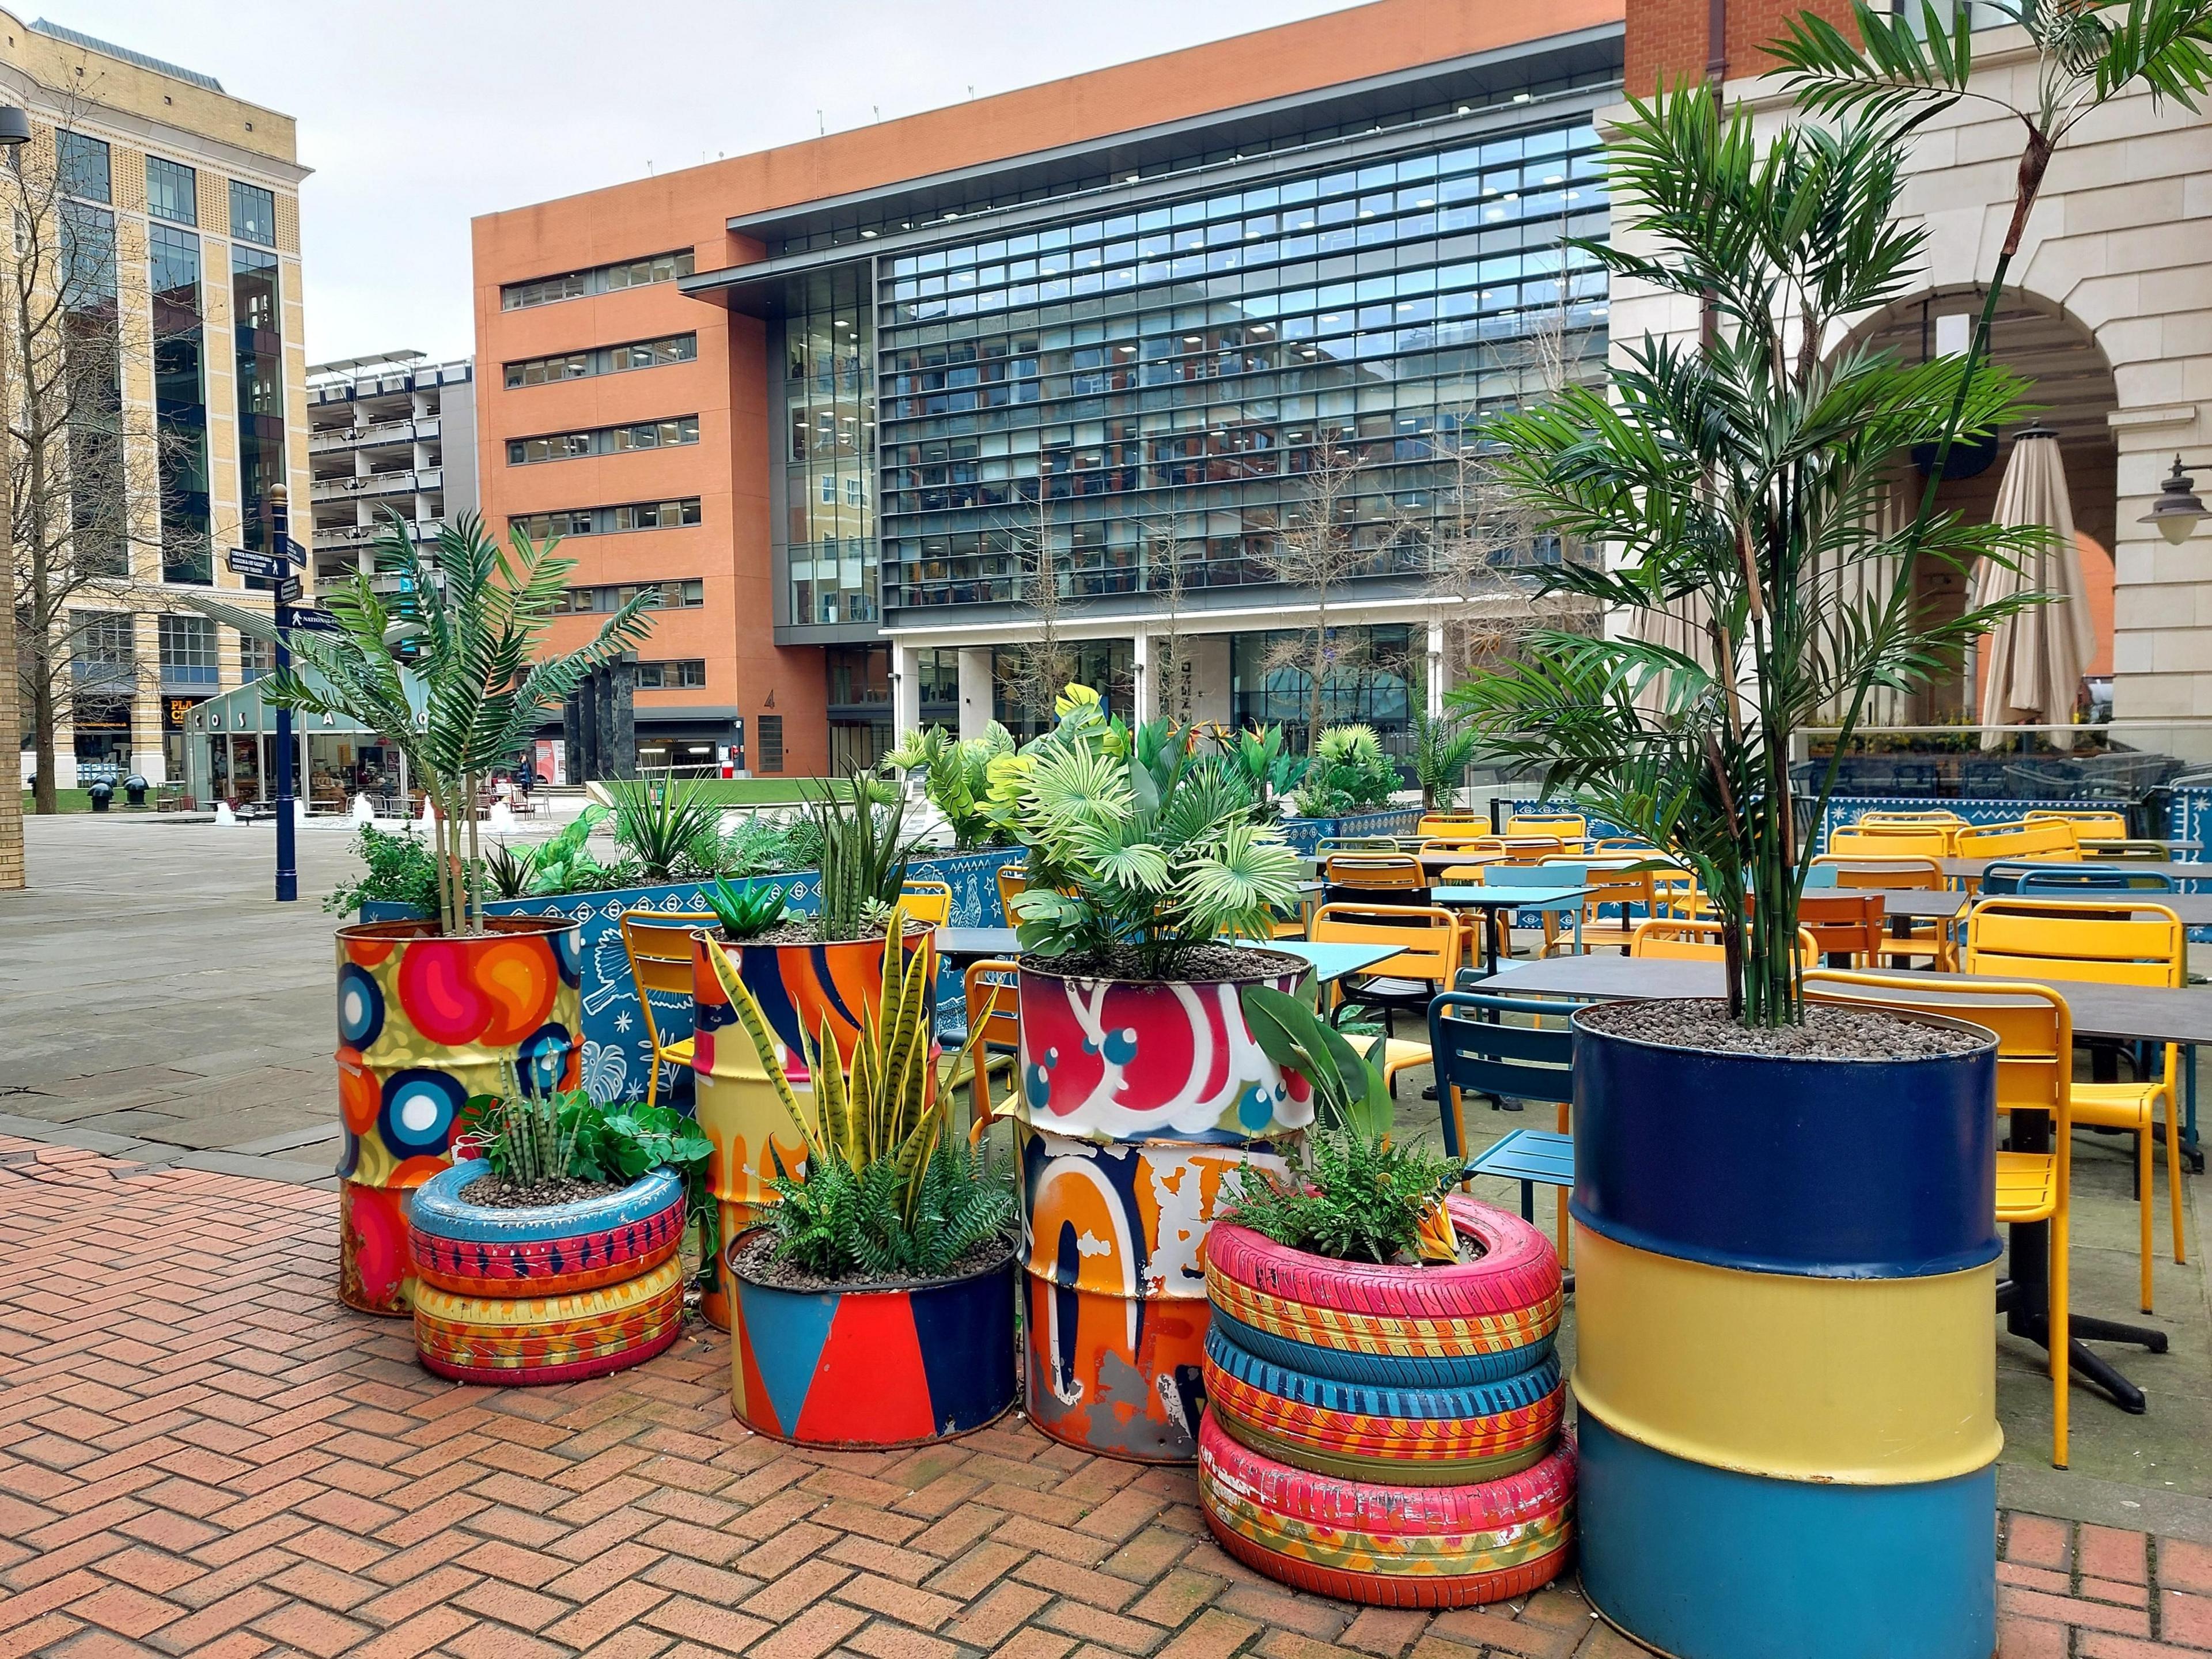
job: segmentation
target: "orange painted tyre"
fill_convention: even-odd
[[[1218,1325],[1208,1335],[1204,1374],[1207,1407],[1226,1432],[1264,1456],[1320,1474],[1408,1485],[1450,1486],[1493,1480],[1531,1467],[1550,1454],[1559,1430],[1566,1394],[1556,1358],[1506,1379],[1457,1389],[1388,1389],[1320,1377],[1286,1370],[1243,1351]]]
[[[457,1295],[425,1284],[417,1289],[414,1310],[417,1355],[427,1370],[457,1380],[500,1385],[548,1384],[599,1376],[635,1365],[668,1347],[681,1333],[684,1316],[682,1263],[672,1258],[634,1279],[574,1294],[540,1297],[478,1297]]]
[[[1450,1486],[1407,1486],[1342,1480],[1295,1468],[1258,1454],[1229,1436],[1209,1409],[1199,1435],[1199,1485],[1203,1514],[1222,1546],[1243,1564],[1292,1587],[1373,1605],[1407,1607],[1462,1607],[1522,1596],[1559,1575],[1572,1553],[1575,1456],[1571,1441],[1563,1440],[1544,1460],[1524,1472],[1480,1484]]]
[[[1419,1267],[1338,1261],[1283,1246],[1240,1225],[1218,1224],[1208,1237],[1206,1268],[1207,1292],[1221,1326],[1243,1350],[1294,1371],[1343,1381],[1401,1388],[1457,1388],[1506,1378],[1547,1361],[1562,1311],[1560,1267],[1548,1239],[1521,1218],[1458,1194],[1446,1200],[1454,1226],[1482,1249],[1478,1259],[1458,1266]]]

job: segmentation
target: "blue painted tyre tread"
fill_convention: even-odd
[[[410,1224],[428,1235],[465,1242],[517,1243],[562,1238],[587,1231],[605,1231],[647,1220],[684,1199],[684,1179],[672,1170],[654,1170],[618,1192],[569,1204],[529,1208],[492,1210],[461,1200],[460,1191],[491,1172],[489,1164],[480,1158],[457,1164],[436,1175],[415,1190],[410,1206]]]
[[[1254,1356],[1286,1370],[1315,1377],[1388,1389],[1456,1389],[1499,1382],[1540,1368],[1553,1358],[1555,1339],[1550,1334],[1517,1348],[1449,1358],[1359,1353],[1321,1347],[1257,1330],[1215,1307],[1211,1314],[1215,1328],[1225,1330],[1236,1345]]]
[[[1389,1382],[1376,1384],[1325,1375],[1278,1361],[1243,1346],[1248,1334],[1277,1341],[1239,1326],[1233,1336],[1227,1328],[1237,1322],[1217,1316],[1207,1338],[1207,1359],[1249,1386],[1307,1407],[1365,1416],[1458,1421],[1524,1409],[1540,1402],[1561,1385],[1561,1375],[1556,1355],[1548,1352],[1522,1370],[1471,1384],[1440,1387]]]

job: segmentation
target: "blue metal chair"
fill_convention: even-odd
[[[1573,1186],[1573,1158],[1568,1115],[1572,1097],[1572,1036],[1567,1020],[1580,1002],[1456,991],[1438,995],[1429,1006],[1430,1040],[1447,1152],[1463,1162],[1463,1181],[1478,1175],[1497,1176],[1520,1182],[1523,1218],[1534,1218],[1534,1187],[1540,1183],[1560,1188],[1558,1245],[1564,1263],[1569,1247],[1565,1194]],[[1486,1094],[1501,1102],[1540,1101],[1556,1104],[1558,1130],[1516,1129],[1473,1159],[1467,1159],[1462,1097],[1467,1093]]]
[[[2033,867],[2021,871],[2015,891],[2021,896],[2064,896],[2081,892],[2142,891],[2171,892],[2177,890],[2175,881],[2163,872],[2130,871],[2123,865],[2077,864]]]

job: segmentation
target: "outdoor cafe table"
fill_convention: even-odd
[[[2099,869],[2116,869],[2139,874],[2160,874],[2177,881],[2212,880],[2212,861],[2148,861],[2089,860],[2081,861]],[[1987,866],[1992,863],[2033,864],[2050,862],[2032,856],[2015,855],[1997,859],[1975,858],[1946,858],[1937,860],[1945,876],[1950,879],[1978,882]]]
[[[1513,994],[1548,994],[1595,999],[1718,998],[1724,994],[1723,963],[1714,961],[1589,955],[1546,959],[1508,967],[1501,988]],[[2187,1046],[2212,1042],[2212,987],[2165,988],[2051,980],[2021,975],[2016,978],[2048,985],[2067,1000],[2075,1035]],[[2047,1223],[2014,1225],[2008,1279],[1999,1286],[1999,1304],[2010,1332],[2048,1347],[2047,1283]],[[2083,1339],[2139,1345],[2157,1354],[2168,1347],[2166,1333],[2075,1313],[2069,1316],[2070,1366],[2130,1413],[2146,1409],[2142,1392],[2109,1364],[2083,1346]],[[2049,1125],[2039,1114],[2014,1114],[2011,1130],[2016,1151],[2046,1150]],[[1923,974],[1931,993],[1991,982],[1985,975]]]
[[[1563,909],[1593,890],[1583,884],[1561,885],[1556,887],[1507,885],[1488,886],[1441,886],[1431,889],[1431,902],[1441,907],[1475,908],[1485,912]],[[1495,975],[1498,971],[1494,931],[1486,916],[1482,932],[1485,976]],[[1581,906],[1575,905],[1577,940],[1580,935]]]
[[[1358,972],[1397,953],[1391,945],[1284,939],[1265,942],[1247,942],[1247,948],[1268,949],[1300,957],[1313,969],[1317,981],[1324,984]],[[989,957],[1014,957],[1020,954],[1017,930],[1012,927],[945,927],[936,929],[935,939],[939,957],[954,964]]]

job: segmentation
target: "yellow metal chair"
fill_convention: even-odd
[[[1644,958],[1721,961],[1724,958],[1723,934],[1717,920],[1676,920],[1656,916],[1638,925],[1630,938],[1628,953],[1632,957]],[[1800,963],[1808,968],[1819,961],[1814,934],[1802,927],[1797,933]]]
[[[975,1054],[981,1060],[984,1075],[979,1090],[972,1085],[975,1060],[949,1069],[940,1079],[940,1087],[951,1090],[969,1085],[970,1121],[969,1133],[971,1145],[978,1143],[998,1109],[993,1093],[992,1078],[1001,1075],[1006,1079],[1008,1102],[1018,1083],[1019,1030],[1018,994],[1019,964],[1012,959],[984,958],[969,963],[962,975],[968,1028],[971,1034],[980,1028],[985,1035]]]
[[[1836,828],[1828,837],[1827,853],[1855,858],[1893,859],[1905,857],[1950,858],[1958,827],[1932,823],[1909,824],[1859,824]]]
[[[1652,873],[1652,916],[1682,921],[1709,919],[1711,907],[1698,885],[1695,873],[1686,871],[1659,871]]]
[[[1018,865],[1007,864],[999,866],[995,878],[1006,926],[1017,926],[1018,919],[1012,902],[1027,890],[1026,870]]]
[[[2178,988],[2186,983],[2185,933],[2174,911],[2163,906],[2131,900],[1997,898],[1980,902],[1968,915],[1964,968],[1969,974]],[[2072,1121],[2077,1125],[2131,1132],[2136,1138],[2136,1183],[2139,1210],[2140,1301],[2143,1312],[2153,1311],[2152,1260],[2154,1171],[2153,1146],[2158,1109],[2162,1101],[2174,1261],[2185,1264],[2178,1109],[2179,1047],[2164,1043],[2157,1077],[2130,1082],[2075,1082],[2072,1086]]]
[[[1588,817],[1578,813],[1539,813],[1516,814],[1508,818],[1503,832],[1507,837],[1546,836],[1559,839],[1564,852],[1580,852],[1588,838]]]
[[[2053,1387],[2053,1465],[2063,1468],[2069,1463],[2069,1344],[2056,1336],[2068,1328],[2071,1130],[2074,1122],[2070,1012],[2063,996],[2046,987],[2023,981],[1938,988],[1914,976],[1814,970],[1803,976],[1808,998],[1837,1001],[1871,1001],[1886,1007],[1963,1020],[1991,1030],[1999,1039],[1996,1109],[2001,1113],[2041,1112],[2051,1120],[2051,1150],[2044,1153],[2001,1152],[1996,1154],[1996,1218],[2001,1225],[2049,1222],[2050,1372]]]
[[[1522,834],[1501,838],[1504,849],[1511,863],[1534,865],[1579,852],[1583,842],[1552,835]]]
[[[910,919],[935,927],[944,927],[948,921],[952,893],[949,884],[940,880],[909,879],[902,884],[900,906]]]
[[[1859,825],[1904,825],[1911,826],[1940,825],[1963,826],[1966,821],[1958,812],[1947,809],[1930,809],[1913,811],[1877,810],[1864,811],[1855,823]]]
[[[1390,945],[1396,954],[1331,984],[1331,1011],[1346,1006],[1379,1010],[1383,1013],[1386,1036],[1394,1036],[1394,1013],[1407,1011],[1425,1018],[1429,999],[1449,988],[1463,954],[1461,925],[1451,911],[1440,908],[1329,902],[1316,912],[1309,933],[1314,942]]]
[[[690,1066],[693,1060],[693,1039],[690,1035],[673,1042],[664,1041],[652,1001],[653,993],[689,1001],[694,996],[692,931],[719,927],[720,918],[712,912],[670,912],[646,909],[624,912],[617,923],[653,1058],[646,1098],[647,1107],[655,1105],[663,1065]]]
[[[1422,816],[1417,823],[1415,833],[1419,838],[1455,845],[1491,836],[1492,832],[1486,820],[1470,813],[1464,815],[1428,814]]]
[[[2043,821],[2059,820],[2074,824],[2078,842],[2086,843],[2090,841],[2117,842],[2127,840],[2130,830],[2124,812],[2106,809],[2038,809],[2026,811],[2023,821],[2032,825]]]
[[[1812,867],[1833,869],[1837,889],[1943,892],[1949,885],[1939,863],[1932,857],[1864,858],[1849,854],[1825,854],[1815,856]],[[1882,941],[1881,956],[1893,967],[1926,959],[1938,970],[1949,971],[1956,965],[1952,923],[1936,919],[1914,922],[1906,934],[1889,933]]]
[[[2081,856],[2078,834],[2072,822],[2061,818],[1965,826],[1954,832],[1953,856],[1962,859],[2033,858],[2039,861],[2076,861]]]

